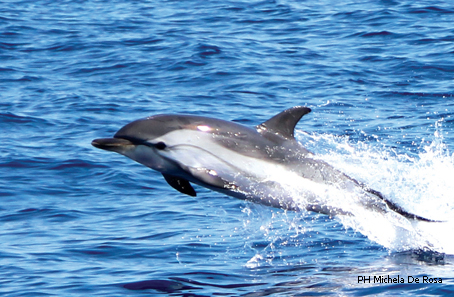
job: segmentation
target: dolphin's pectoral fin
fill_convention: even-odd
[[[166,174],[162,174],[169,185],[180,192],[187,195],[195,197],[196,196],[196,192],[189,182],[189,181],[186,180],[182,178]]]
[[[255,127],[259,133],[271,132],[287,139],[294,139],[294,130],[296,125],[301,118],[305,115],[311,112],[311,108],[306,107],[297,106],[286,110],[276,115],[270,119],[259,125]]]
[[[228,189],[233,190],[237,188],[233,183],[227,181],[219,176],[218,175],[216,171],[204,168],[188,168],[188,170],[192,176],[206,184],[213,187],[224,189]]]

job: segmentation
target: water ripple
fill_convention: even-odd
[[[133,120],[160,113],[182,113],[217,117],[254,127],[285,108],[297,105],[308,105],[314,110],[297,125],[301,143],[349,174],[384,191],[407,206],[439,217],[452,215],[452,132],[454,120],[453,102],[452,23],[453,5],[446,1],[334,1],[305,2],[289,0],[271,1],[126,1],[36,1],[2,2],[0,21],[0,157],[0,267],[1,292],[11,296],[165,294],[184,296],[348,295],[411,294],[416,296],[453,293],[452,253],[417,250],[402,254],[388,249],[335,220],[312,214],[295,214],[242,202],[195,186],[198,197],[188,197],[170,188],[161,175],[118,155],[94,149],[90,143],[94,138],[111,137],[120,127]],[[443,278],[443,284],[358,285],[358,275],[425,275]],[[440,229],[430,235],[450,239]]]

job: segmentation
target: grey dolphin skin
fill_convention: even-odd
[[[283,209],[296,211],[305,209],[333,216],[340,215],[352,215],[351,211],[346,210],[339,203],[331,205],[328,199],[320,199],[328,191],[346,191],[358,197],[360,206],[380,213],[395,212],[409,219],[430,222],[434,221],[410,213],[388,200],[379,192],[372,189],[339,171],[327,163],[317,159],[294,138],[294,129],[299,120],[305,115],[311,112],[310,108],[297,106],[286,110],[257,126],[251,128],[232,122],[207,117],[188,115],[157,115],[131,122],[122,128],[111,138],[94,139],[91,144],[98,148],[119,153],[161,173],[169,185],[182,193],[192,196],[197,196],[192,183],[235,197]]]

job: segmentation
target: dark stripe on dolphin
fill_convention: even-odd
[[[440,221],[432,220],[413,214],[406,211],[396,204],[385,198],[383,194],[378,191],[372,189],[362,184],[361,183],[362,188],[367,192],[372,194],[376,196],[385,202],[390,209],[394,211],[407,218],[417,220],[428,222],[442,222]]]

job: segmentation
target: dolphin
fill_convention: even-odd
[[[253,128],[247,127],[233,122],[201,116],[174,114],[161,114],[137,120],[125,125],[111,138],[96,139],[91,142],[94,147],[124,155],[161,173],[169,185],[180,192],[192,196],[197,196],[192,183],[238,198],[286,210],[300,211],[305,209],[332,216],[353,214],[344,202],[331,203],[328,192],[338,196],[345,192],[351,193],[356,198],[353,202],[364,208],[381,213],[395,212],[408,219],[431,222],[433,221],[406,211],[396,204],[384,197],[381,193],[350,177],[323,161],[316,158],[314,154],[302,146],[294,137],[295,126],[303,116],[311,112],[309,107],[296,106],[282,112]]]

